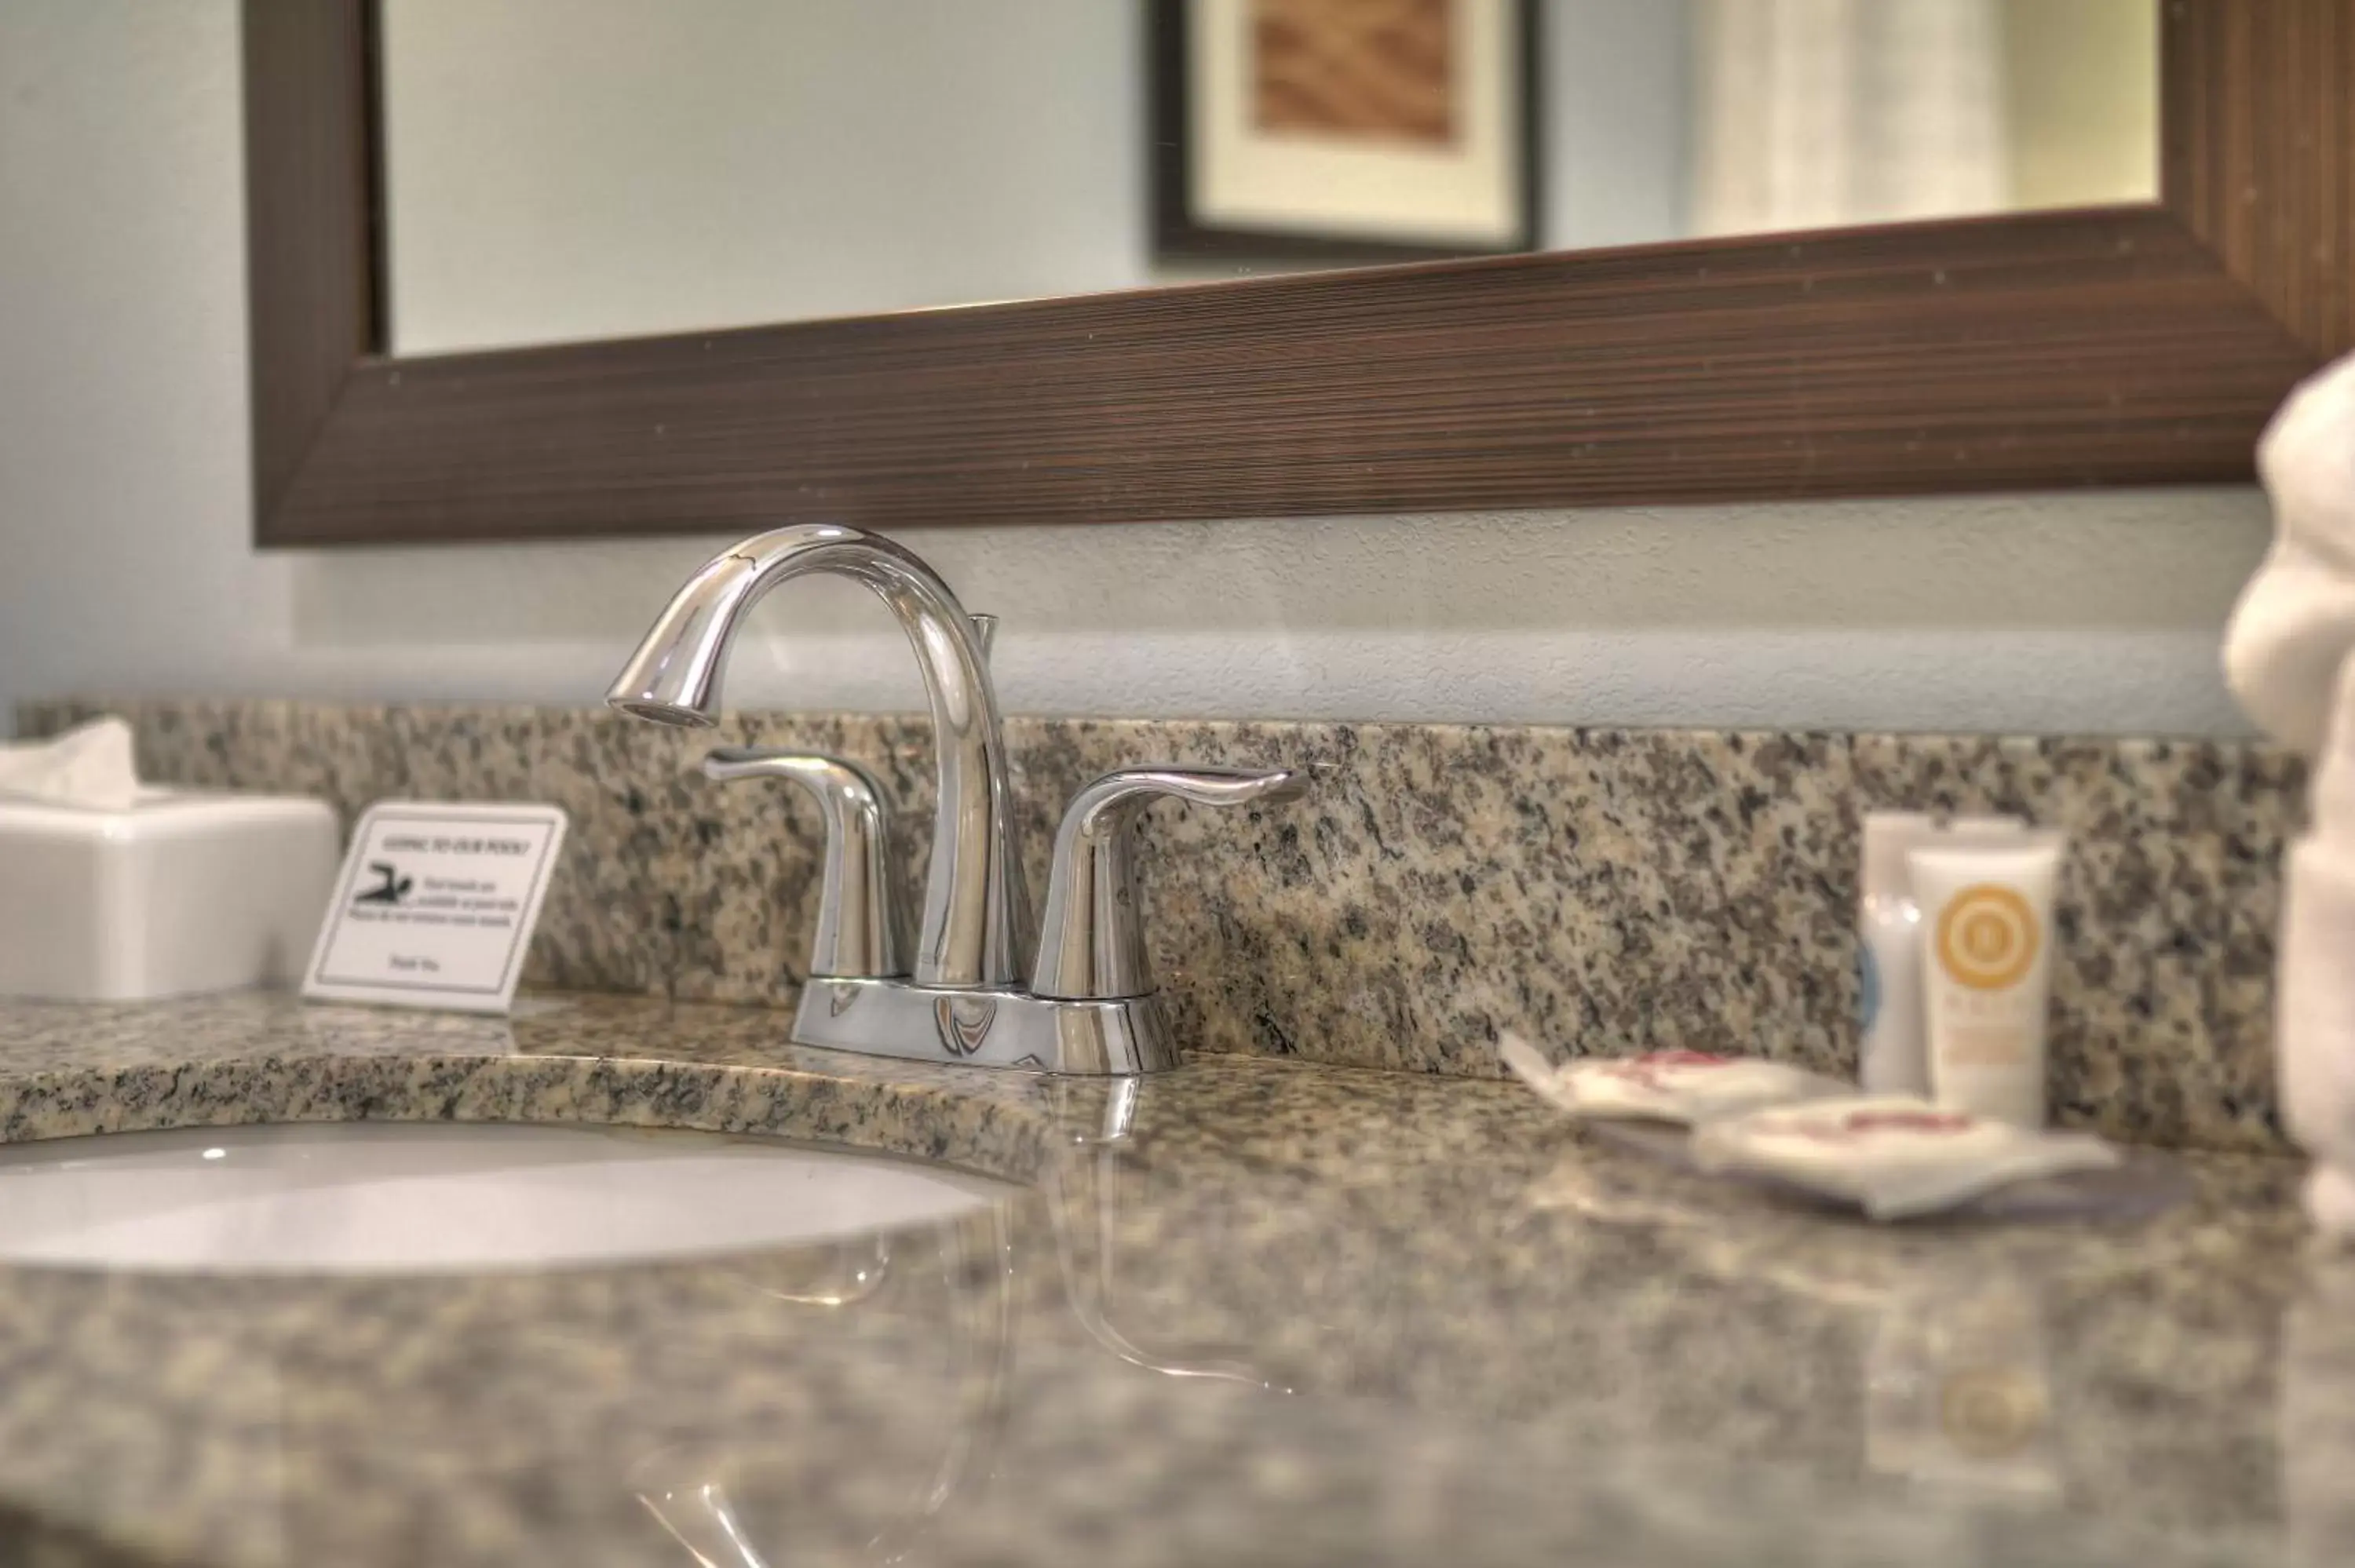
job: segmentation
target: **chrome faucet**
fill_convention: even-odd
[[[944,583],[917,556],[888,540],[837,524],[800,524],[750,538],[708,563],[675,597],[607,694],[610,706],[672,726],[709,727],[717,723],[724,664],[745,614],[769,589],[799,577],[820,573],[847,577],[868,587],[889,606],[909,637],[920,664],[934,726],[938,784],[932,859],[912,973],[920,983],[952,991],[1002,986],[1019,976],[1028,957],[1018,945],[1028,919],[1011,824],[1010,795],[1001,728],[978,631]]]
[[[795,1043],[873,1054],[1074,1073],[1132,1074],[1176,1065],[1176,1048],[1145,958],[1129,846],[1140,808],[1160,794],[1220,807],[1293,800],[1304,789],[1297,772],[1161,768],[1118,770],[1090,785],[1072,800],[1055,842],[1045,947],[1035,958],[1004,740],[987,660],[991,620],[968,615],[945,584],[918,556],[890,541],[844,525],[789,525],[749,539],[709,561],[673,599],[607,694],[610,706],[661,724],[704,728],[717,723],[723,665],[746,613],[772,587],[814,572],[845,576],[868,586],[891,609],[912,644],[924,681],[935,736],[938,789],[931,859],[911,966],[905,966],[889,848],[890,821],[879,783],[854,761],[805,752],[720,747],[704,762],[711,779],[781,778],[807,789],[820,802],[827,837],[815,950],[792,1034]]]

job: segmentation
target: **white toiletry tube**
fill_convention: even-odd
[[[1938,1104],[2031,1128],[2046,1121],[2046,1050],[2054,905],[2065,838],[2058,832],[2038,832],[2010,839],[1918,846],[1907,855],[1912,886],[1922,911],[1922,980],[1926,1015],[1931,1095]]]
[[[1859,1084],[1870,1094],[1932,1094],[1923,984],[1922,910],[1912,885],[1909,857],[1915,849],[1937,845],[2020,842],[2030,830],[2023,818],[1966,815],[1943,822],[1928,813],[1874,811],[1863,817],[1861,895],[1859,906]]]
[[[1926,1024],[1923,1003],[1919,909],[1912,895],[1908,857],[1915,847],[1931,842],[1936,832],[1935,820],[1926,814],[1891,811],[1866,813],[1863,821],[1861,894],[1859,911],[1859,1081],[1866,1093],[1929,1095]]]

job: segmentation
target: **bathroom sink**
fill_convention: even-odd
[[[364,1122],[243,1126],[88,1137],[0,1148],[0,1264],[182,1273],[371,1273],[486,1271],[676,1258],[840,1239],[949,1219],[1015,1192],[1012,1186],[931,1166],[764,1139],[587,1127]]]

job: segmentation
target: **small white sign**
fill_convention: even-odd
[[[303,986],[306,998],[490,1013],[507,1013],[568,823],[562,810],[548,805],[381,802],[365,811],[356,830]]]

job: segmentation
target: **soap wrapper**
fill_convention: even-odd
[[[94,810],[128,810],[139,800],[141,790],[135,766],[133,730],[122,718],[105,716],[54,738],[0,745],[0,797]]]
[[[1550,1104],[1569,1115],[1582,1119],[1638,1119],[1691,1126],[1763,1107],[1853,1093],[1850,1085],[1781,1063],[1691,1051],[1668,1051],[1633,1057],[1572,1060],[1557,1066],[1520,1036],[1508,1033],[1500,1039],[1499,1054],[1507,1068]]]
[[[1758,1175],[1859,1206],[1875,1220],[1901,1219],[1955,1209],[1998,1189],[2031,1179],[2118,1167],[2120,1151],[2090,1134],[2046,1132],[1947,1108],[1911,1096],[1852,1096],[1769,1107],[1698,1126],[1689,1140],[1692,1161],[1703,1171]]]

